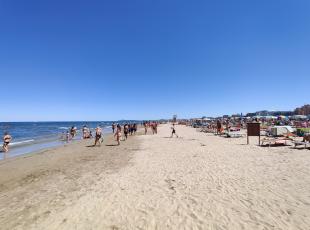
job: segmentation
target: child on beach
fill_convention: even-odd
[[[4,152],[8,152],[9,150],[9,145],[12,140],[12,138],[7,131],[6,133],[5,131],[3,138],[3,150]]]

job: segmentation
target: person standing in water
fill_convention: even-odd
[[[72,126],[70,130],[70,133],[72,137],[72,140],[76,135],[76,133],[77,131],[75,126]]]
[[[112,126],[112,131],[114,135],[116,125],[115,124],[113,121]]]
[[[4,152],[8,152],[9,150],[9,145],[12,140],[11,134],[10,136],[8,132],[5,132],[3,138],[3,150]]]
[[[83,139],[86,139],[88,135],[88,129],[86,125],[84,125],[82,129],[83,137]]]
[[[95,136],[95,141],[94,146],[98,145],[97,144],[98,142],[100,147],[101,145],[102,139],[101,141],[102,137],[102,128],[99,126],[101,125],[97,126]]]
[[[172,131],[171,138],[173,137],[174,134],[178,139],[178,135],[176,134],[175,125],[174,123],[172,127],[171,126]]]
[[[65,138],[67,139],[65,139],[68,144],[69,142],[70,141],[72,137],[69,131],[66,132],[66,137]]]

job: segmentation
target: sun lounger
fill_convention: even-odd
[[[303,146],[303,148],[306,148],[304,149],[309,148],[310,148],[310,143],[309,142],[301,141],[293,141],[294,145],[294,148],[297,148],[297,146]]]
[[[239,131],[231,131],[227,132],[226,130],[225,135],[226,133],[226,137],[236,138],[243,137],[246,135],[242,133]]]
[[[274,138],[265,138],[261,141],[261,145],[266,146],[267,144],[270,148],[271,145],[276,146],[284,146],[288,145],[288,141],[292,141],[292,139],[290,138],[285,138],[287,137],[282,138],[278,138],[276,137]]]

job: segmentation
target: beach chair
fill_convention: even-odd
[[[294,148],[297,148],[297,146],[302,146],[304,149],[309,148],[310,148],[310,135],[305,135],[307,136],[304,136],[302,141],[298,141],[298,140],[293,141],[294,145]]]
[[[226,133],[226,137],[231,138],[238,138],[243,137],[246,135],[244,134],[239,131],[229,131],[227,132],[226,130],[225,135]]]
[[[299,141],[293,141],[294,145],[294,148],[298,149],[297,148],[298,146],[302,146],[304,149],[310,148],[310,143],[309,142]]]

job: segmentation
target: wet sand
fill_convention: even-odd
[[[107,138],[102,147],[86,147],[93,142],[85,141],[35,154],[6,160],[0,163],[0,229],[309,229],[310,223],[310,150],[297,150],[286,147],[265,148],[256,146],[256,140],[251,140],[251,145],[246,145],[246,138],[229,139],[198,132],[195,129],[183,126],[175,126],[180,138],[169,138],[171,130],[169,125],[159,126],[159,135],[139,135],[130,138],[120,146],[107,146],[115,143],[111,137]]]

